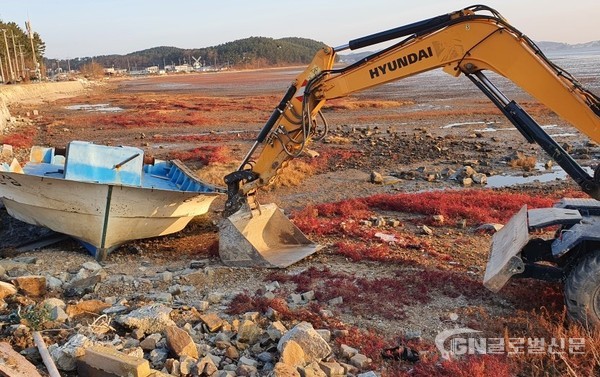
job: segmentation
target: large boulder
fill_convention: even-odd
[[[302,349],[304,353],[304,358],[307,363],[314,361],[319,361],[326,357],[331,353],[331,349],[328,344],[313,327],[309,322],[301,322],[282,336],[277,347],[280,354],[284,349],[286,343],[291,340],[297,343]]]

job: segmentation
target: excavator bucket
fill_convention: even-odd
[[[284,268],[316,252],[321,247],[310,241],[283,213],[275,204],[260,205],[254,210],[243,209],[226,218],[220,225],[219,244],[219,254],[225,265],[236,267],[253,267]]]

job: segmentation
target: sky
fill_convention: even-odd
[[[38,32],[46,44],[46,58],[58,59],[128,53],[158,46],[172,46],[182,48],[199,48],[213,46],[253,36],[278,38],[285,37],[300,37],[313,39],[334,47],[344,45],[350,40],[464,8],[471,5],[483,3],[497,10],[514,26],[535,41],[550,41],[572,43],[584,43],[600,39],[600,0],[574,0],[569,2],[556,0],[475,0],[468,1],[444,0],[343,0],[339,1],[309,0],[175,0],[171,1],[159,0],[0,0],[0,21],[17,23],[25,31],[25,22],[29,17],[33,30]]]

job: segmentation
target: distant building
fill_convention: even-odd
[[[187,64],[182,64],[184,65],[178,65],[174,66],[174,70],[175,72],[184,73],[188,73],[193,71],[193,67],[191,65]]]

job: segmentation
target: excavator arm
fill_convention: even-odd
[[[465,9],[351,41],[348,45],[335,48],[326,47],[319,51],[305,71],[294,81],[268,121],[238,170],[225,178],[229,190],[228,213],[234,213],[257,188],[269,184],[288,160],[298,156],[310,140],[322,137],[326,129],[321,131],[317,124],[321,115],[320,110],[327,100],[344,97],[356,92],[438,68],[453,76],[466,75],[497,105],[530,142],[537,142],[593,197],[600,198],[598,183],[576,164],[564,150],[535,125],[531,125],[532,119],[516,104],[505,97],[482,73],[488,69],[509,79],[596,142],[600,142],[600,99],[584,88],[568,73],[549,61],[531,40],[513,27],[495,11],[484,6],[475,6]],[[346,49],[356,49],[404,37],[399,43],[342,69],[333,69],[336,53]],[[265,145],[255,161],[250,158],[260,144]],[[481,15],[480,11],[489,11],[491,15]]]
[[[536,142],[592,197],[600,199],[600,188],[598,180],[591,176],[575,161],[517,104],[506,97],[485,76],[484,71],[492,71],[508,79],[537,99],[594,141],[600,142],[600,99],[585,88],[567,72],[550,62],[532,41],[512,26],[494,10],[485,6],[477,5],[468,8],[350,41],[347,45],[334,48],[326,47],[317,52],[311,63],[293,82],[265,125],[237,171],[225,177],[229,192],[224,215],[229,216],[245,205],[251,210],[257,208],[253,198],[257,189],[270,183],[288,161],[300,155],[309,142],[323,137],[327,131],[327,123],[320,110],[327,100],[344,97],[356,92],[439,68],[453,76],[465,75],[474,82],[515,126],[529,142]],[[344,68],[334,69],[336,53],[349,49],[353,50],[392,40],[400,40],[395,44]],[[256,159],[251,158],[261,144],[262,149]]]

